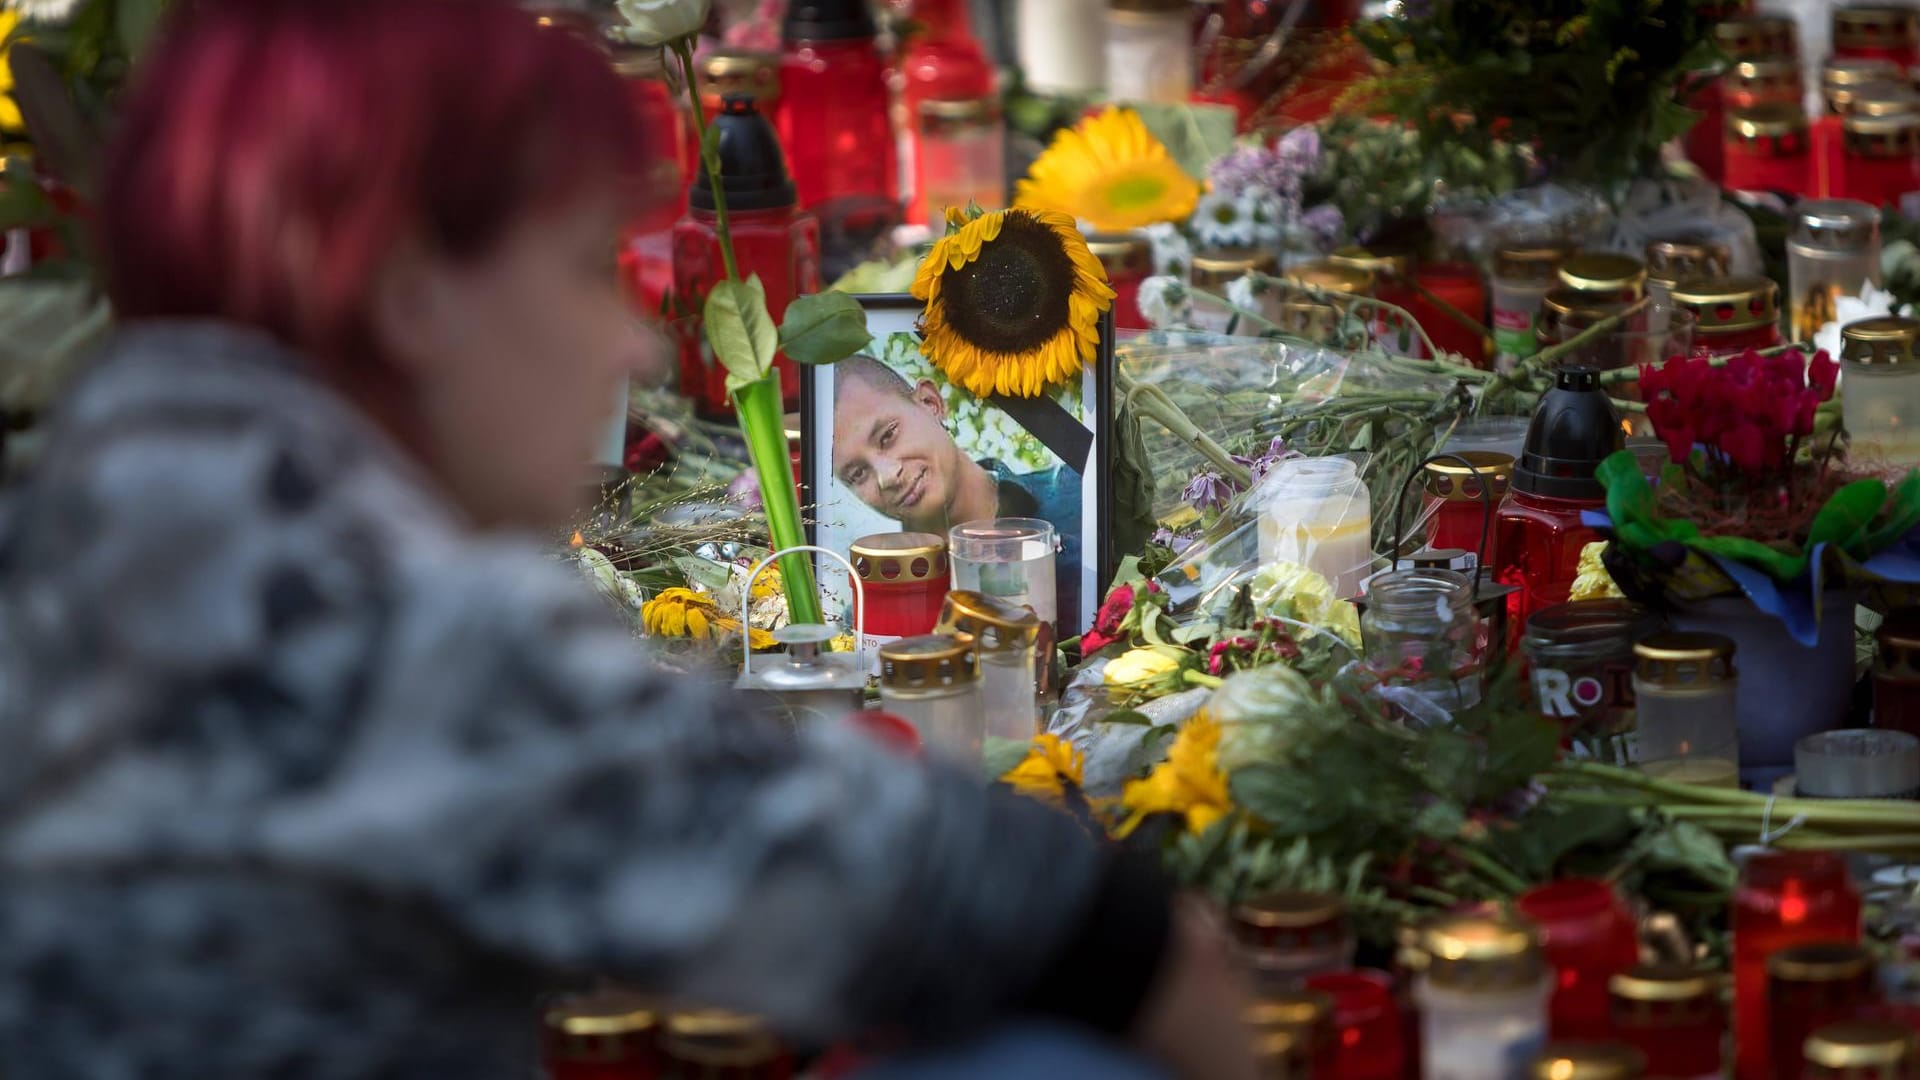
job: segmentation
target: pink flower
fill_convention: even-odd
[[[1823,350],[1816,353],[1807,367],[1807,378],[1809,386],[1817,392],[1821,401],[1830,399],[1836,387],[1839,365]]]

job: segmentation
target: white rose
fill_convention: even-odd
[[[620,34],[628,43],[643,47],[656,47],[697,33],[706,23],[711,0],[618,0],[617,9],[628,25]]]

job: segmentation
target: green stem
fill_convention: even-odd
[[[1189,669],[1182,673],[1183,681],[1192,686],[1199,686],[1211,689],[1217,689],[1224,685],[1224,679]]]
[[[806,544],[782,412],[782,396],[778,371],[771,371],[756,382],[733,391],[732,396],[741,431],[747,439],[750,458],[756,471],[772,545],[777,550]],[[809,554],[797,553],[781,557],[779,564],[791,622],[798,624],[825,623]]]
[[[1469,846],[1457,845],[1450,848],[1452,854],[1463,863],[1509,895],[1517,895],[1530,887],[1529,883],[1484,853]]]
[[[718,150],[708,145],[706,123],[695,79],[691,38],[679,38],[670,46],[679,60],[693,119],[704,168],[708,175],[714,200],[715,230],[722,257],[727,281],[741,281],[733,248]]]
[[[1232,456],[1210,436],[1200,430],[1164,392],[1155,386],[1137,383],[1116,365],[1115,372],[1116,387],[1124,394],[1123,402],[1126,407],[1136,409],[1193,447],[1221,472],[1224,478],[1244,489],[1251,485],[1252,477],[1248,468],[1233,460]]]

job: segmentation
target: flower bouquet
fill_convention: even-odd
[[[1648,418],[1673,459],[1651,485],[1633,455],[1621,451],[1603,463],[1597,474],[1607,490],[1608,570],[1630,597],[1671,609],[1715,597],[1743,595],[1766,613],[1778,616],[1801,645],[1812,645],[1817,635],[1821,593],[1860,579],[1920,580],[1920,561],[1907,545],[1920,519],[1920,475],[1909,473],[1891,488],[1881,477],[1854,473],[1845,464],[1841,431],[1832,404],[1838,366],[1822,352],[1808,361],[1797,350],[1768,355],[1750,351],[1723,361],[1683,357],[1639,370]]]

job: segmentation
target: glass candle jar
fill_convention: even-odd
[[[659,1024],[656,1009],[649,1000],[627,991],[604,990],[591,993],[565,996],[552,1001],[542,1014],[542,1060],[546,1076],[554,1080],[659,1080],[663,1066],[655,1047]]]
[[[1145,235],[1137,233],[1097,233],[1087,235],[1088,247],[1106,271],[1110,285],[1116,293],[1112,308],[1115,329],[1151,329],[1138,306],[1139,289],[1142,282],[1154,272],[1151,243]]]
[[[1849,878],[1844,860],[1834,853],[1768,851],[1747,859],[1733,898],[1732,913],[1735,1038],[1738,1080],[1771,1080],[1767,964],[1772,954],[1797,945],[1828,942],[1850,943],[1859,941],[1862,904]]]
[[[1647,1063],[1645,1075],[1656,1080],[1693,1080],[1721,1076],[1726,1024],[1718,993],[1711,976],[1688,968],[1639,966],[1609,979],[1613,1031],[1616,1038],[1642,1052]]]
[[[1554,990],[1549,1005],[1549,1029],[1553,1039],[1603,1039],[1610,1035],[1608,981],[1638,964],[1638,940],[1635,921],[1609,883],[1592,879],[1568,878],[1532,888],[1518,897],[1515,907],[1539,928],[1544,958],[1554,972]]]
[[[1275,274],[1278,269],[1277,258],[1271,251],[1237,249],[1215,249],[1195,253],[1192,259],[1190,283],[1194,289],[1225,300],[1230,284],[1250,273]],[[1196,329],[1216,333],[1254,334],[1253,328],[1240,326],[1236,317],[1218,306],[1202,302],[1194,305],[1194,325]]]
[[[880,696],[883,708],[905,719],[919,734],[923,745],[931,755],[975,768],[979,768],[987,723],[981,700],[975,653],[966,644],[953,636],[936,634],[902,639],[880,647]]]
[[[1884,59],[1903,69],[1914,65],[1920,58],[1920,27],[1916,23],[1916,13],[1913,8],[1892,4],[1859,4],[1833,8],[1831,18],[1831,33],[1833,53],[1837,58]]]
[[[1735,354],[1750,349],[1767,349],[1780,344],[1778,287],[1771,279],[1761,275],[1737,275],[1724,277],[1697,278],[1676,284],[1672,291],[1674,304],[1695,316],[1694,347],[1696,352],[1715,356]]]
[[[1477,324],[1484,324],[1487,318],[1488,297],[1485,283],[1478,268],[1469,263],[1449,262],[1421,262],[1414,271],[1414,281],[1418,287],[1411,310],[1419,324],[1438,349],[1463,357],[1475,367],[1488,367],[1487,341],[1483,332],[1460,321],[1461,316]]]
[[[985,209],[1005,207],[1004,142],[993,64],[973,31],[969,0],[916,0],[911,9],[912,23],[895,71],[903,124],[901,154],[913,184],[908,194],[909,222],[918,224],[939,223],[942,208],[925,182],[930,166],[935,176],[964,173],[971,168],[983,173],[978,182],[961,186],[999,195],[976,200]],[[963,133],[949,139],[944,153],[962,152],[963,163],[958,167],[940,159],[942,148],[936,148],[936,161],[929,162],[926,157],[928,128],[957,122]],[[991,119],[955,109],[956,115],[929,117],[929,102],[981,102]],[[961,136],[987,125],[997,134],[991,146],[975,144]],[[945,204],[964,209],[966,201]],[[990,156],[993,172],[985,174]]]
[[[1920,799],[1920,737],[1897,731],[1846,729],[1805,735],[1795,743],[1795,793],[1802,798],[1869,799]]]
[[[994,209],[1006,206],[1005,131],[997,96],[955,100],[929,99],[918,104],[915,168],[915,186],[925,222],[942,222],[947,208],[964,209],[971,204]]]
[[[1733,190],[1771,192],[1800,196],[1808,192],[1811,163],[1811,145],[1808,120],[1799,102],[1777,102],[1747,106],[1727,113],[1724,131],[1724,186]]]
[[[1805,1067],[1804,1048],[1810,1034],[1826,1025],[1850,1018],[1856,1011],[1876,1000],[1875,966],[1872,952],[1859,944],[1834,942],[1797,945],[1771,953],[1766,964],[1770,1077],[1774,1080],[1800,1080]]]
[[[758,1018],[719,1010],[705,1010],[673,1014],[667,1018],[660,1048],[666,1063],[665,1077],[725,1077],[729,1080],[788,1080],[795,1072],[792,1058]]]
[[[1262,563],[1278,560],[1299,563],[1321,574],[1331,584],[1337,597],[1349,598],[1359,594],[1361,582],[1373,572],[1370,495],[1354,461],[1339,457],[1289,459],[1280,463],[1256,489],[1248,502],[1259,514],[1259,553]]]
[[[1531,423],[1525,449],[1517,463],[1509,491],[1497,514],[1498,576],[1500,583],[1519,587],[1512,599],[1512,624],[1518,626],[1538,610],[1566,601],[1577,573],[1581,550],[1602,536],[1582,520],[1583,512],[1603,508],[1606,493],[1594,474],[1600,462],[1622,446],[1623,436],[1618,417],[1600,386],[1598,372],[1590,367],[1564,367],[1557,372],[1555,388],[1544,394]]]
[[[1857,114],[1846,116],[1842,123],[1844,195],[1875,205],[1898,204],[1906,194],[1920,189],[1920,114],[1904,112],[1878,116]]]
[[[817,219],[796,209],[794,183],[787,175],[779,141],[751,98],[737,95],[728,98],[715,124],[731,241],[740,276],[757,275],[764,289],[769,313],[777,323],[793,298],[820,290],[820,234]],[[707,170],[700,169],[690,192],[688,214],[673,230],[673,261],[676,298],[698,312],[713,286],[726,277],[719,241],[715,194]],[[682,343],[682,389],[706,414],[727,415],[733,412],[724,369],[712,356],[703,335],[695,333]],[[797,370],[785,355],[774,357],[787,409],[798,408],[799,386]]]
[[[668,232],[684,211],[689,173],[695,162],[682,96],[675,92],[667,79],[660,49],[617,48],[612,58],[615,71],[624,79],[639,126],[650,145],[664,151],[651,154],[644,174],[633,181],[640,190],[675,193],[675,198],[659,200],[641,219],[627,223],[634,233]]]
[[[1019,66],[1028,88],[1040,94],[1069,97],[1094,95],[1106,88],[1106,34],[1089,30],[1102,26],[1107,14],[1107,0],[1017,0],[1014,15]]]
[[[1738,61],[1721,77],[1722,96],[1727,110],[1736,111],[1766,104],[1783,104],[1804,105],[1805,91],[1801,69],[1796,58],[1788,56],[1746,59]]]
[[[1662,617],[1621,598],[1572,602],[1543,609],[1528,620],[1522,651],[1530,670],[1536,705],[1543,717],[1560,722],[1570,736],[1607,739],[1613,761],[1632,762],[1636,715],[1632,681],[1635,642],[1664,628]]]
[[[1538,945],[1536,929],[1525,921],[1454,915],[1443,919],[1424,931],[1422,946],[1427,961],[1414,989],[1421,1010],[1423,1075],[1430,1080],[1487,1080],[1510,1077],[1517,1063],[1527,1061],[1544,1046],[1547,1026],[1547,1002],[1553,986]]]
[[[1258,995],[1242,1017],[1255,1036],[1255,1055],[1260,1076],[1304,1080],[1331,1075],[1337,1047],[1333,998],[1317,991],[1299,990]]]
[[[1392,977],[1383,971],[1350,970],[1314,975],[1307,980],[1308,990],[1330,996],[1334,1000],[1333,1016],[1336,1044],[1330,1080],[1399,1080],[1409,1073],[1404,1028]]]
[[[1656,306],[1671,303],[1671,289],[1681,281],[1703,277],[1724,277],[1730,273],[1731,252],[1724,243],[1701,239],[1673,239],[1649,242],[1645,254],[1648,271],[1647,292]]]
[[[853,542],[849,552],[854,572],[863,584],[866,610],[856,613],[856,624],[863,626],[862,648],[871,650],[896,639],[932,633],[947,595],[950,576],[945,539],[935,534],[902,532],[875,534]]]
[[[1416,324],[1420,295],[1411,283],[1413,260],[1410,254],[1373,252],[1358,247],[1339,248],[1328,257],[1327,262],[1351,271],[1369,274],[1373,284],[1373,298],[1405,310],[1416,323],[1411,325],[1385,310],[1376,310],[1370,320],[1376,345],[1387,353],[1421,359],[1428,358],[1425,345],[1414,331]]]
[[[1638,1080],[1645,1075],[1645,1058],[1636,1049],[1614,1042],[1555,1042],[1534,1057],[1527,1072],[1528,1080]]]
[[[771,116],[776,114],[781,98],[781,87],[779,77],[780,58],[778,53],[741,49],[722,48],[705,54],[698,59],[701,107],[709,123],[721,111],[725,95],[738,94],[752,98],[762,115]]]
[[[1509,487],[1515,462],[1511,455],[1489,451],[1463,451],[1425,464],[1423,476],[1432,511],[1429,527],[1429,547],[1440,549],[1459,549],[1475,554],[1475,566],[1499,564],[1493,526],[1493,514]]]
[[[1797,25],[1793,17],[1775,14],[1744,13],[1730,16],[1714,24],[1713,31],[1714,40],[1724,54],[1735,59],[1792,57],[1798,54]]]
[[[1644,772],[1671,781],[1739,789],[1739,738],[1736,703],[1738,683],[1734,662],[1735,642],[1721,635],[1701,633],[1665,633],[1643,639],[1634,645],[1636,664],[1632,685],[1637,706],[1637,758]]]
[[[1879,214],[1873,205],[1849,199],[1824,199],[1798,204],[1788,248],[1790,337],[1797,341],[1812,340],[1823,325],[1836,319],[1838,296],[1859,296],[1865,283],[1881,284]]]
[[[1811,124],[1812,158],[1812,180],[1810,194],[1821,199],[1839,197],[1845,189],[1842,119],[1852,111],[1851,104],[1856,96],[1884,86],[1897,85],[1904,76],[1898,67],[1885,60],[1829,58],[1823,66],[1821,91],[1825,109]]]
[[[999,518],[962,523],[949,531],[949,554],[953,571],[952,588],[986,594],[1007,602],[1031,608],[1043,622],[1057,627],[1059,616],[1056,583],[1056,535],[1052,524],[1041,519]]]
[[[1438,709],[1453,715],[1480,702],[1483,657],[1478,652],[1478,619],[1473,607],[1473,579],[1454,570],[1423,568],[1391,571],[1372,579],[1360,620],[1368,667],[1386,684],[1406,688]]]
[[[1863,1019],[1845,1021],[1821,1027],[1810,1035],[1803,1048],[1805,1080],[1913,1080],[1920,1075],[1920,1031],[1911,1024],[1888,1020]]]
[[[1257,996],[1302,990],[1311,976],[1346,970],[1352,966],[1356,946],[1343,899],[1337,894],[1300,891],[1276,891],[1252,897],[1233,907],[1232,928],[1240,952],[1250,972]]]
[[[1898,316],[1884,316],[1854,322],[1842,327],[1841,386],[1843,424],[1850,438],[1849,457],[1856,462],[1897,467],[1920,463],[1920,326],[1920,320]]]
[[[1544,298],[1557,284],[1559,264],[1570,254],[1567,248],[1544,246],[1540,247],[1505,247],[1495,253],[1491,281],[1491,326],[1495,349],[1495,368],[1501,371],[1511,371],[1517,361],[1537,351],[1536,324]]]
[[[977,657],[982,707],[986,715],[986,735],[999,738],[1031,740],[1038,731],[1039,715],[1036,698],[1036,669],[1041,622],[1032,609],[974,591],[949,592],[938,620],[937,632],[955,636],[969,645]]]
[[[865,0],[796,0],[788,6],[782,25],[781,100],[777,115],[781,143],[787,149],[801,206],[810,210],[829,200],[848,199],[890,203],[897,197],[896,151],[886,66],[877,46],[877,29]]]
[[[1193,92],[1195,81],[1195,53],[1191,25],[1191,6],[1184,0],[1109,0],[1106,16],[1106,73],[1108,98],[1116,102],[1184,104]]]
[[[1644,294],[1647,277],[1646,266],[1641,260],[1630,255],[1607,252],[1580,252],[1563,261],[1558,272],[1560,284],[1575,291],[1599,298],[1629,301],[1637,300]]]
[[[1920,736],[1920,608],[1900,608],[1891,612],[1876,632],[1877,651],[1873,667],[1874,702],[1873,723],[1878,728]]]

